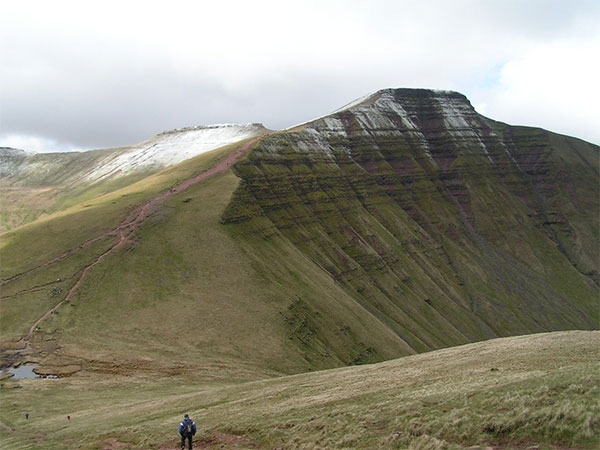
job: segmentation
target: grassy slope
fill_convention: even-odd
[[[307,152],[306,147],[314,144],[307,132],[268,136],[246,161],[235,166],[243,181],[223,216],[241,229],[267,239],[276,232],[283,235],[311,260],[331,274],[351,297],[374,313],[384,326],[399,334],[414,350],[422,351],[494,337],[564,329],[596,329],[598,286],[574,266],[548,230],[542,214],[564,217],[562,209],[571,208],[571,201],[558,202],[553,190],[558,170],[576,174],[578,162],[548,167],[547,155],[567,154],[571,139],[549,148],[545,140],[557,138],[553,133],[524,131],[519,141],[523,167],[537,175],[531,177],[517,168],[497,138],[488,145],[498,163],[492,165],[482,156],[472,156],[446,136],[436,141],[440,151],[456,150],[457,155],[447,175],[428,169],[414,161],[418,149],[395,138],[349,138],[341,143],[331,140],[334,158],[321,151]],[[598,221],[592,213],[568,215],[573,226],[588,227]],[[588,233],[577,235],[580,248],[593,247],[598,237]],[[597,214],[598,207],[590,200],[596,197],[580,189],[580,201]],[[590,191],[598,176],[588,171],[580,186]],[[592,161],[597,148],[582,142]],[[351,161],[346,154],[346,147],[354,148]],[[378,359],[377,348],[371,354],[371,362]],[[592,249],[588,260],[599,260]],[[529,205],[542,196],[541,205]],[[464,212],[456,207],[464,201]]]
[[[538,445],[542,448],[593,448],[598,444],[600,403],[598,371],[600,332],[558,332],[500,339],[427,353],[386,362],[238,384],[191,382],[179,376],[149,380],[141,372],[129,377],[107,377],[89,373],[57,380],[2,381],[0,421],[12,430],[0,429],[3,449],[120,448],[177,449],[176,426],[183,413],[188,411],[199,425],[198,440],[207,447],[226,447],[247,448],[412,448],[416,449],[461,448],[474,445],[515,448]],[[32,413],[28,422],[24,417],[24,411]]]
[[[98,197],[83,204],[72,207],[0,235],[1,277],[5,279],[29,269],[36,267],[64,252],[77,248],[79,244],[113,228],[120,223],[129,210],[155,194],[215,164],[231,148],[225,148],[207,154],[110,194]],[[16,339],[25,332],[29,324],[60,300],[61,296],[52,294],[53,288],[62,290],[63,296],[74,283],[79,270],[111,245],[112,240],[108,238],[57,264],[31,273],[2,287],[0,330],[2,341]]]
[[[263,240],[242,229],[220,224],[221,215],[239,181],[232,173],[211,178],[171,199],[142,226],[135,244],[108,258],[92,270],[69,304],[60,308],[59,314],[45,321],[35,336],[36,349],[45,352],[58,345],[59,349],[49,355],[43,352],[43,366],[49,373],[61,373],[75,368],[122,373],[140,371],[204,375],[208,367],[221,366],[223,379],[233,375],[227,368],[244,366],[248,370],[237,370],[234,377],[247,379],[277,372],[291,373],[363,362],[372,348],[378,348],[378,357],[386,359],[412,353],[410,347],[361,308],[326,274],[279,234]],[[41,262],[114,225],[131,205],[211,164],[226,150],[199,158],[107,197],[100,197],[91,207],[69,210],[65,213],[4,234],[4,278]],[[3,288],[1,329],[3,341],[16,340],[38,316],[61,300],[61,295],[52,294],[52,288],[61,288],[64,295],[75,281],[73,273],[110,245],[109,238],[56,265],[33,273]],[[182,352],[190,356],[181,361]]]
[[[1,201],[0,206],[0,231],[6,231],[31,222],[44,214],[52,213],[88,200],[95,196],[112,192],[135,182],[149,175],[140,173],[134,175],[92,184],[85,180],[86,171],[97,162],[97,159],[112,154],[118,154],[122,149],[108,149],[83,152],[43,154],[37,154],[28,157],[28,163],[30,167],[25,178],[17,171],[17,175],[13,174],[0,182]]]

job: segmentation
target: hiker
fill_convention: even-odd
[[[27,421],[29,418],[29,414],[30,416],[29,412],[26,412],[25,415]]]
[[[189,449],[192,450],[192,437],[196,434],[197,430],[196,426],[193,420],[189,417],[188,413],[184,415],[184,420],[180,423],[179,428],[179,432],[181,436],[181,450],[185,449],[185,442],[186,438],[188,439]]]

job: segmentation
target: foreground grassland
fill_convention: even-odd
[[[377,364],[358,366],[236,384],[187,380],[182,377],[151,379],[139,374],[123,377],[108,377],[82,372],[70,378],[54,380],[3,380],[1,391],[1,447],[7,449],[101,449],[108,448],[177,449],[176,427],[184,412],[189,412],[198,424],[197,448],[402,448],[426,449],[457,448],[477,446],[499,448],[597,448],[600,431],[600,399],[598,370],[600,333],[572,331],[506,338],[446,349]],[[28,421],[23,417],[26,411],[32,413]]]

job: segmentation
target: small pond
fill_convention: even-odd
[[[37,368],[37,366],[31,365],[23,365],[16,368],[9,368],[5,371],[13,375],[13,379],[22,379],[37,378],[41,377],[33,371]]]

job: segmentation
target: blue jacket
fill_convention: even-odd
[[[179,426],[179,431],[180,435],[184,436],[185,432],[184,433],[185,425],[189,422],[191,422],[192,430],[192,435],[195,435],[197,431],[196,425],[192,419],[188,418],[183,421],[182,421]]]

